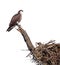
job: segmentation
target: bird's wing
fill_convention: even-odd
[[[14,22],[18,20],[18,14],[17,14],[13,16],[11,20],[11,21],[15,21]]]
[[[9,25],[10,26],[12,26],[16,24],[18,20],[18,16],[17,18],[18,14],[17,14],[13,16]]]
[[[22,18],[21,14],[19,14],[18,17],[18,22],[20,22]]]

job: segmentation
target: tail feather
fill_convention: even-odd
[[[8,27],[7,31],[9,32],[10,31],[15,27]]]

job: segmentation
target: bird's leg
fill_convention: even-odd
[[[20,29],[21,26],[21,24],[20,26],[17,22],[16,24]]]

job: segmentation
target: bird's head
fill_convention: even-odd
[[[23,12],[23,10],[19,10],[18,13]]]

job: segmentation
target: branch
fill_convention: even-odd
[[[24,29],[23,30],[21,26],[19,26],[17,30],[21,33],[23,37],[25,42],[26,42],[28,49],[35,59],[37,59],[38,62],[40,54],[36,49],[35,49],[28,35]]]
[[[17,30],[21,33],[24,39],[24,40],[26,43],[29,50],[29,51],[34,50],[34,47],[28,35],[25,30],[21,28],[21,25]]]

